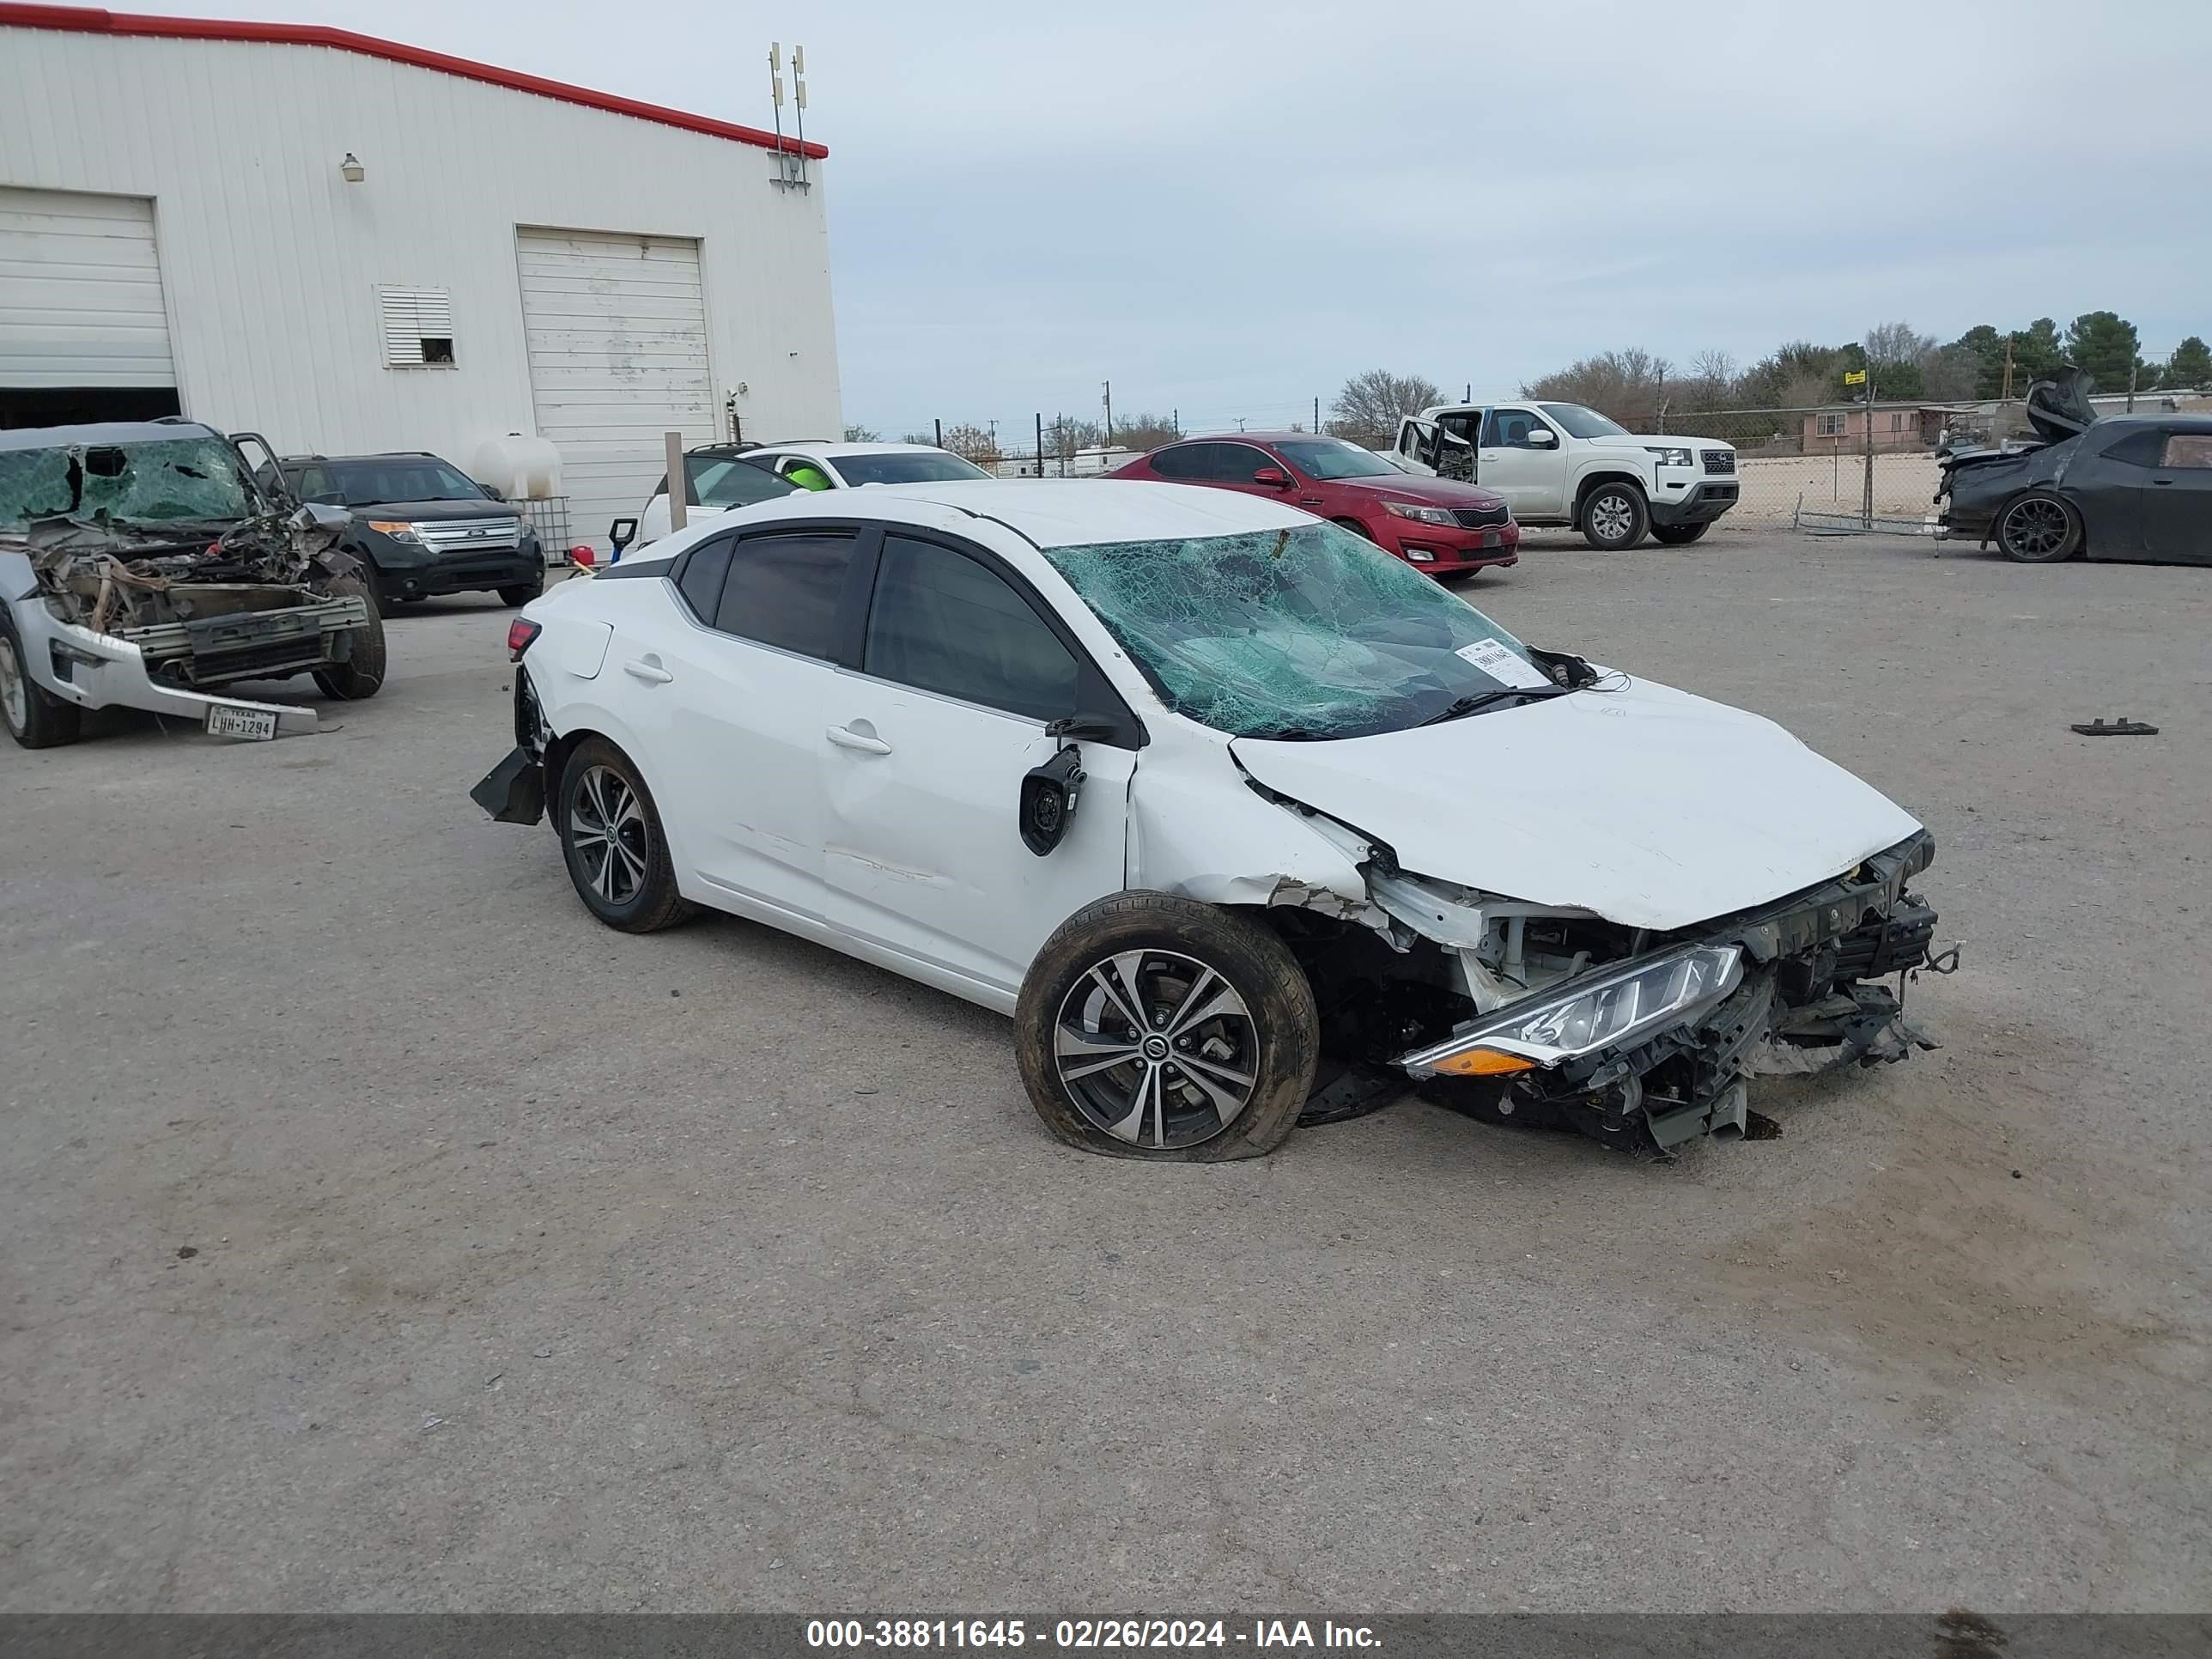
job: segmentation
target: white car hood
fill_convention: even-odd
[[[1644,680],[1616,692],[1594,690],[1480,714],[1428,727],[1330,742],[1234,741],[1233,753],[1258,781],[1390,846],[1403,870],[1540,904],[1583,908],[1626,926],[1667,931],[1723,916],[1815,884],[1914,834],[1919,823],[1881,794],[1765,719]]]
[[[1695,452],[1708,449],[1731,450],[1734,447],[1723,441],[1677,433],[1674,434],[1644,434],[1612,435],[1585,441],[1595,447],[1624,450],[1639,450],[1660,447],[1687,447]]]

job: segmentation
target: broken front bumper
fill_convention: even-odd
[[[204,725],[209,708],[217,706],[274,712],[279,734],[310,734],[318,729],[317,714],[312,708],[264,703],[200,691],[153,677],[145,651],[138,643],[54,619],[44,629],[49,674],[36,677],[52,694],[86,710],[119,707],[185,718]]]
[[[1464,1026],[1449,1039],[1401,1057],[1398,1063],[1414,1077],[1490,1077],[1512,1094],[1585,1119],[1604,1133],[1642,1130],[1662,1150],[1699,1134],[1745,1126],[1747,1079],[1753,1075],[1808,1073],[1901,1060],[1915,1048],[1935,1046],[1906,1023],[1896,994],[1875,981],[1929,964],[1936,914],[1905,890],[1908,880],[1933,862],[1933,839],[1923,830],[1832,881],[1722,921],[1635,961],[1563,981]],[[1593,995],[1636,1001],[1638,1017],[1622,1025],[1620,1041],[1577,1047],[1571,1018],[1546,1015]]]

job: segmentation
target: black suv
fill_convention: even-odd
[[[345,507],[354,520],[341,545],[370,568],[380,600],[387,604],[473,591],[493,591],[509,607],[521,606],[544,592],[546,563],[538,539],[515,508],[441,459],[425,451],[348,457],[290,456],[279,460],[285,483],[303,501]]]

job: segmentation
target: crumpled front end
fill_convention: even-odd
[[[1925,967],[1948,972],[1956,951],[1931,961],[1936,915],[1907,885],[1933,859],[1933,838],[1923,830],[1831,880],[1749,911],[1660,938],[1644,938],[1628,959],[1543,975],[1587,925],[1563,917],[1516,916],[1508,926],[1510,959],[1468,939],[1457,952],[1474,1000],[1492,1006],[1444,1037],[1400,1055],[1397,1063],[1416,1079],[1468,1079],[1487,1093],[1483,1115],[1563,1121],[1601,1140],[1667,1150],[1699,1135],[1747,1127],[1749,1079],[1759,1075],[1802,1074],[1893,1061],[1934,1043],[1906,1021],[1899,994],[1906,975]],[[1452,923],[1431,884],[1399,882],[1428,904],[1428,932]],[[1395,914],[1410,914],[1407,892],[1377,894]]]

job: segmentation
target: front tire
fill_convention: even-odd
[[[545,590],[545,576],[542,568],[533,580],[499,587],[495,590],[497,597],[507,608],[517,609],[542,596]]]
[[[1378,543],[1378,539],[1364,524],[1355,519],[1341,518],[1332,520],[1336,525],[1372,543]]]
[[[2022,562],[2057,562],[2071,556],[2081,545],[2081,520],[2069,502],[2047,491],[2034,491],[2019,497],[2007,506],[1998,521],[1996,539],[1999,549],[2008,559]]]
[[[558,789],[556,822],[569,875],[579,896],[594,915],[611,927],[635,934],[659,931],[686,918],[693,910],[678,890],[671,856],[651,793],[629,758],[605,739],[592,738],[580,743],[565,762]]]
[[[1702,521],[1698,523],[1668,526],[1653,525],[1650,533],[1662,544],[1680,545],[1692,544],[1700,539],[1711,526],[1711,521]]]
[[[1048,939],[1025,975],[1016,1012],[1020,1072],[1035,1110],[1056,1137],[1084,1150],[1154,1161],[1215,1162],[1263,1155],[1288,1137],[1311,1090],[1318,1058],[1318,1018],[1310,986],[1285,944],[1265,927],[1217,907],[1163,893],[1133,891],[1099,899],[1069,918]]]
[[[1581,528],[1589,545],[1601,551],[1618,551],[1634,547],[1643,539],[1650,526],[1649,507],[1642,490],[1625,483],[1608,483],[1597,486],[1583,501]]]
[[[350,653],[345,661],[313,672],[313,681],[325,696],[339,701],[362,701],[375,696],[386,678],[386,653],[381,612],[370,585],[359,575],[348,575],[330,580],[326,591],[332,597],[362,596],[368,599],[369,617],[367,625],[353,632]]]
[[[4,599],[0,599],[0,724],[5,725],[11,738],[21,747],[33,750],[64,745],[76,741],[80,735],[82,709],[51,694],[30,678],[12,618],[7,612]]]

